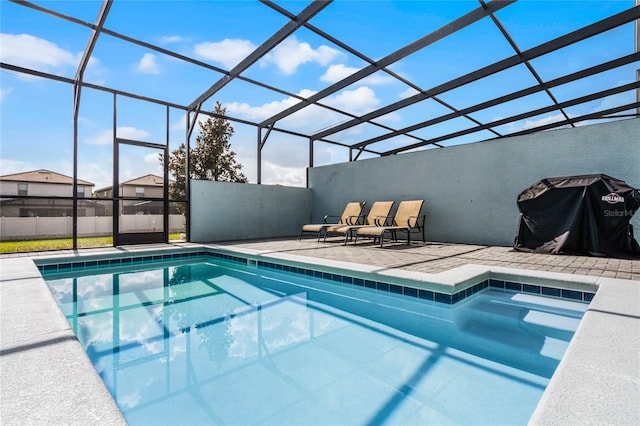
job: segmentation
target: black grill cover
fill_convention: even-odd
[[[521,214],[514,246],[515,250],[559,254],[557,253],[624,258],[640,258],[640,247],[634,237],[630,219],[640,206],[640,192],[628,185],[624,181],[602,174],[550,178],[541,180],[522,192],[518,197],[517,204]]]

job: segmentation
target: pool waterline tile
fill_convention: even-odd
[[[43,276],[53,273],[66,273],[76,271],[86,272],[92,269],[98,270],[106,268],[139,265],[146,263],[152,264],[180,260],[194,260],[198,258],[206,259],[211,258],[240,263],[254,267],[268,269],[280,272],[286,272],[331,281],[356,287],[364,287],[387,293],[402,295],[418,299],[432,301],[452,305],[488,287],[510,291],[522,292],[563,299],[588,303],[593,299],[594,293],[556,287],[542,286],[533,284],[493,279],[487,279],[480,281],[452,294],[422,289],[388,282],[365,279],[342,274],[254,259],[224,253],[211,249],[187,252],[156,254],[151,255],[145,254],[125,256],[109,256],[95,260],[58,261],[54,259],[40,259],[35,262]]]

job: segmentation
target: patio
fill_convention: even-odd
[[[263,251],[293,254],[299,256],[379,266],[389,268],[396,268],[419,272],[435,274],[468,264],[477,264],[540,271],[544,271],[632,280],[640,281],[640,261],[567,255],[559,256],[518,252],[509,247],[438,243],[414,244],[408,247],[403,244],[388,244],[381,250],[376,243],[360,242],[355,246],[342,244],[342,238],[328,239],[325,244],[317,243],[315,239],[308,239],[300,241],[296,239],[281,239],[259,240],[244,242],[219,243],[219,245]]]

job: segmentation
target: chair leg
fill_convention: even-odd
[[[348,239],[351,234],[351,230],[347,230],[347,232],[345,234],[344,244],[342,244],[346,246]]]
[[[384,237],[384,233],[386,232],[382,231],[379,238],[380,238],[380,248],[383,248]]]

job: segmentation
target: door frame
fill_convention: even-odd
[[[136,244],[163,243],[168,243],[169,239],[169,194],[168,187],[169,183],[168,174],[168,166],[169,150],[168,145],[154,143],[120,138],[115,138],[113,156],[113,246]],[[119,176],[120,168],[119,160],[121,144],[126,145],[159,150],[163,155],[164,160],[163,165],[163,198],[145,197],[126,197],[120,194],[120,180]],[[163,232],[143,232],[121,233],[119,228],[121,209],[121,203],[126,200],[153,201],[161,201],[163,204]]]

